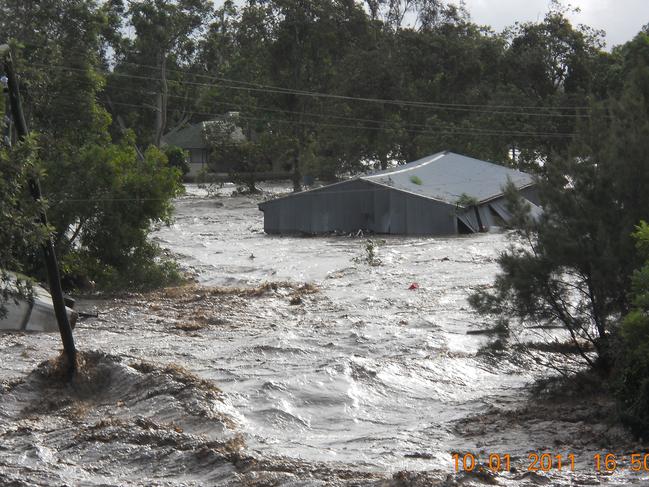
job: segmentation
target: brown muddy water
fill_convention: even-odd
[[[470,311],[465,298],[474,289],[490,285],[497,270],[496,257],[507,245],[506,234],[445,238],[373,237],[381,265],[370,265],[365,258],[366,238],[336,237],[306,238],[268,236],[263,233],[263,216],[256,206],[260,198],[228,197],[233,188],[224,187],[217,198],[207,198],[203,190],[190,185],[187,195],[176,201],[176,222],[155,232],[154,239],[177,255],[184,267],[196,274],[196,285],[116,299],[80,302],[80,308],[97,308],[100,316],[78,323],[75,338],[84,354],[84,372],[72,386],[64,386],[56,379],[56,365],[50,361],[60,347],[57,335],[0,334],[2,357],[0,400],[0,485],[134,485],[187,486],[218,485],[405,485],[649,485],[649,473],[630,472],[628,454],[649,451],[615,424],[613,405],[595,394],[564,388],[560,395],[533,395],[532,384],[549,373],[539,362],[570,368],[573,356],[550,352],[490,354],[481,350],[491,338],[474,332],[494,325]],[[594,454],[616,453],[619,466],[614,473],[595,473]],[[474,454],[480,464],[473,472],[456,473],[452,454]],[[553,455],[551,471],[528,471],[530,453]],[[514,344],[565,338],[557,333],[515,333]],[[486,469],[490,453],[493,460],[509,455],[511,471],[494,474]],[[556,455],[562,455],[562,471],[558,469]]]

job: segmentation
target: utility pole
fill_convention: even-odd
[[[52,239],[49,235],[42,245],[45,259],[51,296],[65,354],[68,361],[68,378],[72,379],[76,371],[76,351],[72,329],[69,322],[62,289],[58,264]],[[15,125],[19,140],[24,140],[29,134],[22,107],[17,76],[14,69],[11,54],[7,45],[0,45],[0,58],[4,58],[5,73],[8,79],[8,91],[12,117]],[[38,202],[42,196],[39,180],[31,176],[28,181],[29,190],[34,200]],[[41,210],[40,217],[41,222],[45,227],[48,223],[45,210]]]

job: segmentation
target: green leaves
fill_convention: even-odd
[[[617,362],[618,367],[617,396],[620,406],[622,419],[631,427],[636,435],[646,438],[649,433],[649,225],[643,221],[637,227],[633,235],[639,253],[646,259],[642,268],[633,274],[633,308],[624,318],[621,329],[622,346]]]
[[[164,150],[165,156],[167,157],[168,161],[170,167],[177,168],[183,176],[189,173],[190,169],[188,159],[188,155],[182,148],[175,146],[167,146]]]
[[[60,199],[57,207],[50,212],[51,219],[58,225],[57,247],[68,270],[67,281],[71,286],[84,286],[90,281],[96,281],[100,287],[114,287],[120,284],[127,287],[138,288],[148,283],[136,280],[135,268],[150,269],[144,275],[155,271],[156,252],[147,239],[150,230],[155,223],[169,223],[172,212],[172,199],[182,191],[179,169],[169,166],[166,156],[157,148],[149,147],[140,161],[131,137],[127,137],[118,144],[83,146],[73,164],[78,170],[75,179],[65,184],[64,198]]]
[[[45,0],[38,2],[4,2],[0,4],[0,30],[9,37],[17,39],[15,55],[29,127],[39,133],[38,144],[32,139],[1,156],[3,214],[16,230],[1,233],[0,242],[10,255],[0,262],[0,268],[22,268],[32,276],[43,277],[44,271],[40,255],[33,250],[45,231],[53,231],[54,242],[65,272],[64,278],[68,286],[83,285],[94,279],[101,285],[124,276],[146,275],[156,270],[156,250],[147,240],[148,231],[156,223],[169,221],[172,209],[171,199],[181,191],[179,170],[168,165],[167,157],[159,150],[150,148],[139,158],[134,133],[122,129],[114,139],[110,132],[111,118],[102,103],[105,86],[103,71],[108,39],[122,56],[119,32],[109,32],[120,27],[119,16],[124,13],[117,2],[102,3],[83,0]],[[137,18],[159,34],[184,45],[187,39],[180,34],[194,31],[204,20],[201,16],[207,8],[204,2],[186,1],[178,2],[131,2],[131,9],[144,11],[159,4],[172,11],[171,25],[161,22],[153,26],[159,17]],[[32,171],[38,174],[48,206],[48,215],[52,228],[44,230],[32,224],[36,208],[23,197],[25,176]],[[149,41],[162,46],[166,43],[151,34]],[[149,269],[138,274],[133,268]],[[161,26],[169,29],[160,33]]]
[[[41,245],[49,235],[50,229],[40,224],[40,212],[43,208],[43,201],[37,203],[30,197],[28,189],[28,177],[39,165],[37,154],[36,138],[34,136],[24,142],[18,144],[10,150],[0,145],[0,317],[3,309],[2,304],[9,297],[8,289],[16,289],[21,290],[20,286],[16,287],[16,280],[14,276],[6,273],[6,271],[20,272],[24,270],[25,261],[35,254],[39,253]]]

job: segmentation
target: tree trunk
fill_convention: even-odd
[[[155,133],[154,143],[156,147],[160,147],[167,122],[168,85],[166,75],[166,54],[161,50],[159,56],[160,78],[160,89],[157,95],[156,106],[157,107]]]

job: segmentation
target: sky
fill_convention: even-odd
[[[568,15],[573,24],[585,24],[597,29],[606,31],[606,37],[607,49],[625,42],[634,37],[649,20],[649,0],[569,0],[569,4],[580,9],[580,13],[572,13]],[[517,21],[521,22],[542,20],[548,9],[549,0],[465,0],[465,4],[474,22],[489,25],[497,32]]]

